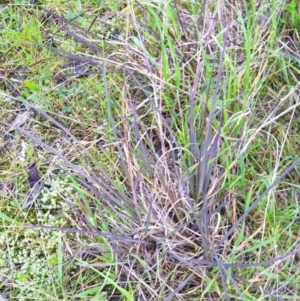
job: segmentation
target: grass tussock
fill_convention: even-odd
[[[0,300],[47,300],[300,300],[299,273],[299,160],[298,156],[299,108],[299,21],[296,1],[204,1],[159,2],[139,1],[70,2],[61,1],[3,4],[0,12],[2,65],[1,69],[0,206],[1,225],[0,230]],[[28,172],[28,167],[33,161],[35,169]]]

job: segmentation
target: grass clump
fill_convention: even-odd
[[[1,294],[7,298],[63,300],[298,300],[299,296],[298,274],[299,232],[299,182],[297,145],[299,98],[299,60],[296,51],[299,43],[293,3],[276,0],[257,3],[241,1],[220,3],[211,1],[153,2],[114,2],[70,4],[66,1],[47,2],[40,4],[4,6],[1,17],[2,23],[3,54],[8,51],[5,47],[18,45],[19,57],[9,52],[4,61],[5,70],[1,71],[3,114],[1,149],[10,159],[8,163],[2,155],[1,243]],[[33,161],[40,162],[39,168],[44,188],[29,208],[22,208],[28,189],[26,172],[20,168]],[[9,127],[15,116],[27,110],[31,113],[13,131]],[[25,28],[22,36],[8,19],[22,20]]]

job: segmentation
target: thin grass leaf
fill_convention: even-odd
[[[133,295],[131,293],[124,289],[120,286],[112,279],[107,275],[103,273],[91,266],[88,267],[91,269],[101,276],[105,281],[115,287],[122,295],[123,296],[128,300],[126,301],[135,301]]]
[[[88,289],[87,289],[80,293],[74,296],[77,298],[85,298],[90,296],[94,296],[92,300],[101,300],[106,301],[107,299],[106,293],[100,291],[104,288],[101,286],[95,286],[95,287]],[[96,298],[101,298],[99,299],[94,299]],[[97,295],[95,296],[93,295]],[[101,299],[102,298],[104,299]]]
[[[94,231],[84,230],[73,228],[55,227],[51,226],[37,225],[25,224],[21,223],[20,226],[25,228],[32,229],[41,229],[51,231],[51,230],[56,231],[60,231],[68,233],[68,232],[73,233],[78,233],[88,235],[93,235],[102,237],[109,238],[114,241],[117,242],[117,241],[124,242],[138,243],[148,245],[154,247],[155,243],[136,239],[132,239],[132,238],[120,235],[117,235],[109,233],[104,233],[100,231]],[[9,219],[1,214],[0,215],[2,217],[6,220],[11,221],[11,219]]]
[[[300,158],[296,160],[289,166],[289,167],[285,169],[279,177],[261,194],[249,207],[241,216],[225,235],[224,235],[220,241],[217,246],[218,247],[224,243],[235,230],[238,226],[250,213],[258,204],[268,193],[272,191],[272,189],[276,187],[284,177],[288,175],[293,169],[295,169],[300,162]]]
[[[44,187],[44,184],[42,180],[39,180],[38,182],[34,184],[34,185],[29,191],[29,192],[28,196],[27,196],[25,201],[22,206],[22,209],[24,209],[34,204],[40,195]]]
[[[174,291],[167,297],[162,300],[165,301],[169,301],[173,300],[173,299],[176,295],[178,293],[187,286],[189,282],[193,279],[194,275],[195,274],[190,274]]]
[[[0,210],[0,218],[5,221],[8,222],[13,225],[18,226],[22,226],[23,224],[23,223],[12,218],[8,216],[2,212]]]
[[[15,130],[19,127],[23,125],[30,117],[30,111],[27,110],[24,112],[19,113],[15,119],[12,123],[11,127],[9,128],[8,132],[11,132]]]

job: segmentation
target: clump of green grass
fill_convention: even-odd
[[[116,4],[108,1],[97,7],[73,7],[62,1],[53,5],[59,12],[54,19],[59,22],[61,45],[42,47],[30,44],[30,52],[38,56],[47,55],[50,71],[33,64],[34,59],[24,59],[25,64],[32,65],[31,74],[38,73],[21,87],[22,101],[36,114],[18,132],[27,144],[34,143],[38,147],[25,150],[25,161],[37,157],[46,165],[64,169],[71,175],[60,190],[52,183],[49,189],[59,193],[59,202],[68,208],[61,220],[61,209],[44,207],[57,202],[53,193],[50,201],[42,195],[32,208],[22,212],[16,192],[7,195],[2,203],[3,239],[7,237],[21,248],[23,241],[10,229],[19,229],[20,233],[35,233],[36,241],[45,230],[57,231],[56,240],[51,242],[49,234],[45,239],[45,246],[51,243],[51,250],[45,249],[37,257],[47,265],[48,276],[30,276],[31,296],[49,298],[51,289],[55,291],[54,300],[109,300],[116,297],[122,300],[260,300],[264,299],[293,300],[299,298],[297,259],[299,250],[298,203],[299,180],[296,136],[298,129],[297,113],[299,104],[299,69],[295,48],[297,35],[292,15],[286,15],[290,4],[279,1],[258,3],[239,1],[236,5],[191,1],[180,3],[120,2],[116,13]],[[65,83],[56,83],[53,76],[66,60],[88,64],[92,74],[68,79]],[[28,297],[28,287],[18,277],[27,262],[14,253],[11,260],[18,260],[19,266],[10,271],[11,296]],[[109,10],[114,10],[113,19],[105,23],[105,30],[113,22],[123,33],[112,40],[111,34],[95,35]],[[39,207],[53,211],[53,224],[35,212]],[[12,161],[5,176],[3,182],[13,176],[18,164]],[[12,208],[17,208],[17,219],[8,208],[10,198],[15,199]],[[51,278],[51,287],[39,291],[41,284]],[[41,16],[42,7],[34,7],[35,21]],[[18,162],[18,152],[11,150],[10,155]],[[13,183],[24,188],[24,179]],[[20,144],[20,138],[13,136],[13,143]],[[3,269],[10,270],[3,258]],[[287,43],[287,33],[294,43]],[[29,47],[20,40],[20,47]],[[287,20],[283,27],[278,21]],[[36,23],[31,30],[39,30]],[[39,81],[46,73],[47,79]]]

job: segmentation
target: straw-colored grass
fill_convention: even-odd
[[[300,75],[298,2],[294,0],[228,1],[79,1],[75,2],[54,0],[37,4],[24,1],[2,4],[0,10],[2,59],[0,101],[1,105],[0,168],[0,300],[144,300],[161,301],[184,300],[300,300],[299,271],[299,111]],[[28,165],[35,162],[43,189],[32,199],[34,187],[28,185]]]

